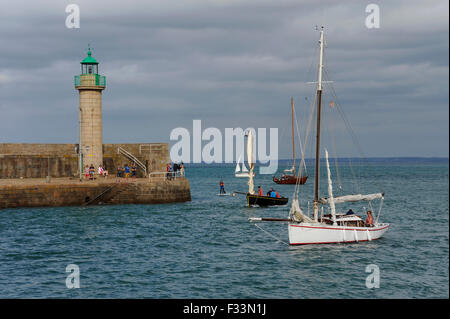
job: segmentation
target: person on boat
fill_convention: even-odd
[[[351,210],[353,209],[349,209],[346,214],[347,215],[352,215],[355,213]]]
[[[270,193],[270,197],[276,198],[276,194],[275,190],[272,189]]]
[[[225,194],[226,192],[224,188],[224,184],[222,180],[220,180],[220,194]]]
[[[277,198],[281,198],[281,197],[278,192],[279,191],[275,191],[276,197]]]
[[[258,186],[258,196],[265,196],[263,195],[263,191],[261,187],[261,186]]]
[[[266,196],[269,196],[270,197],[273,190],[273,188],[269,188],[271,189],[267,192]]]
[[[372,213],[369,209],[369,211],[367,211],[367,216],[365,224],[366,222],[366,226],[371,227],[375,226],[373,224],[373,220]]]

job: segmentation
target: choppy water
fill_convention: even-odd
[[[244,197],[217,197],[219,178],[224,180],[227,191],[246,191],[246,180],[233,178],[234,167],[191,167],[186,170],[191,183],[192,202],[176,204],[17,209],[0,210],[0,298],[270,298],[449,298],[449,190],[448,163],[405,163],[373,162],[368,168],[338,167],[343,176],[353,169],[361,178],[360,184],[351,184],[353,188],[369,192],[382,190],[386,193],[381,220],[391,223],[391,227],[381,240],[366,243],[291,247],[282,242],[288,242],[286,225],[279,223],[261,223],[262,228],[282,240],[278,241],[247,221],[250,216],[287,217],[288,207],[266,208],[246,208]],[[67,264],[77,264],[80,269],[80,289],[66,289]],[[366,284],[366,266],[376,264],[380,270],[380,288],[367,289]],[[256,185],[262,185],[264,189],[274,186],[284,195],[292,197],[293,185],[278,186],[270,181],[271,176],[257,176]],[[312,191],[313,175],[302,190],[306,198]],[[353,211],[361,212],[363,207],[354,204]],[[342,184],[351,180],[341,177]]]

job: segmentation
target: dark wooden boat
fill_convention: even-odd
[[[278,184],[298,184],[302,185],[306,183],[308,176],[303,176],[287,175],[283,175],[279,178],[273,177],[273,181]]]
[[[273,177],[273,181],[278,184],[302,184],[306,183],[308,176],[298,176],[296,175],[295,166],[295,151],[294,130],[294,115],[293,98],[291,98],[291,102],[292,122],[292,127],[293,149],[293,166],[291,170],[294,173],[292,175],[288,175],[284,174],[279,178]]]
[[[247,200],[248,206],[258,205],[259,206],[270,206],[283,205],[287,204],[289,199],[284,197],[279,198],[266,196],[260,196],[255,194],[251,194],[247,193],[246,198],[247,196]]]

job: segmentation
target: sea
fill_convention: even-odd
[[[379,159],[331,161],[334,194],[385,192],[380,213],[378,202],[337,206],[338,212],[350,209],[365,219],[365,211],[371,207],[381,222],[390,223],[390,228],[381,239],[369,242],[296,246],[288,245],[287,224],[282,222],[250,223],[249,217],[287,217],[295,186],[272,183],[272,175],[261,175],[256,167],[255,187],[261,186],[265,192],[272,187],[289,199],[289,205],[269,208],[247,207],[245,196],[234,192],[248,191],[247,179],[234,177],[234,165],[186,165],[186,174],[191,186],[192,201],[174,204],[4,209],[0,211],[0,298],[141,298],[164,299],[208,298],[307,299],[426,299],[449,298],[449,159],[400,158],[392,159]],[[298,194],[303,211],[310,214],[315,170],[307,166],[305,174],[309,176],[305,185],[299,187]],[[320,193],[327,197],[326,170],[321,169]],[[224,182],[228,196],[218,196],[220,179]],[[280,163],[277,176],[290,164]]]

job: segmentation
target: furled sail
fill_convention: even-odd
[[[301,207],[300,209],[299,203],[297,198],[293,199],[290,211],[290,215],[294,221],[299,222],[304,222],[313,223],[314,221],[302,212]]]
[[[342,196],[338,197],[334,197],[333,201],[334,201],[335,204],[347,202],[367,201],[371,201],[376,199],[380,199],[384,197],[384,193],[375,193],[373,194],[369,194],[365,195],[359,194]],[[330,200],[327,198],[320,198],[319,201],[322,204],[330,204]]]
[[[253,180],[254,159],[253,150],[254,137],[251,129],[248,130],[247,149],[247,161],[249,165],[250,169],[248,185],[249,187],[249,191],[247,191],[251,194],[255,194]]]

